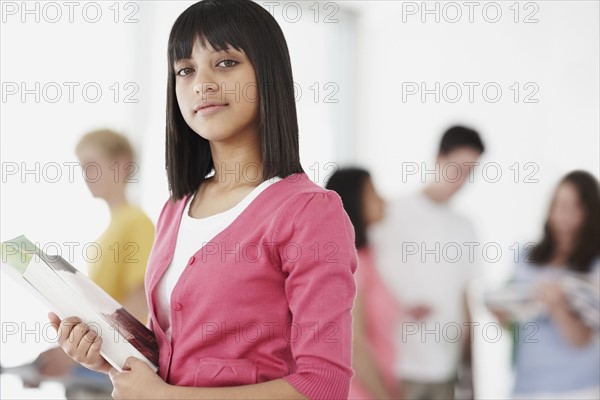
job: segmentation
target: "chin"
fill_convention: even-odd
[[[90,194],[91,194],[93,198],[101,198],[103,197],[101,193],[100,193],[96,190],[92,190],[90,187]]]
[[[94,190],[88,185],[88,190],[89,188],[90,193],[94,199],[95,198],[98,197],[98,193],[94,192],[96,191]]]
[[[212,130],[197,130],[193,129],[199,136],[207,140],[207,141],[214,142],[225,141],[231,138],[234,135],[228,134],[230,133],[219,132],[215,132]]]
[[[455,186],[451,189],[451,191],[450,195],[452,196],[461,191],[464,187],[464,182],[463,184],[459,184]]]

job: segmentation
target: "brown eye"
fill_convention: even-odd
[[[182,68],[178,70],[177,69],[176,75],[179,76],[185,76],[193,72],[192,69],[193,68]]]
[[[218,63],[217,66],[228,68],[232,67],[238,64],[238,62],[233,60],[227,59],[228,60],[224,60]]]

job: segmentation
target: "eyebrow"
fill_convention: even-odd
[[[207,49],[212,53],[222,53],[222,52],[226,53],[230,55],[233,55],[234,52],[239,54],[243,54],[241,52],[233,48],[229,48],[231,49],[214,50],[216,49]],[[177,60],[174,61],[174,64],[179,62],[183,62],[187,61],[192,60],[192,59],[191,55],[190,57],[184,58]]]
[[[229,54],[236,53],[241,54],[243,53],[239,51],[234,48],[230,47],[231,48],[220,50],[214,50],[213,48],[212,52],[215,53],[225,52],[225,53]]]

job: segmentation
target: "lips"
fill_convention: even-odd
[[[195,113],[200,114],[204,114],[213,112],[221,109],[228,105],[228,103],[212,102],[207,102],[195,107],[194,112]]]

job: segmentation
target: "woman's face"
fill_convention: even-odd
[[[174,67],[176,82],[176,95],[182,116],[193,131],[209,141],[227,141],[258,137],[258,91],[254,68],[245,53],[230,48],[226,51],[215,51],[207,41],[204,48],[197,39],[190,59],[176,61]]]
[[[557,189],[552,202],[549,215],[549,223],[551,231],[558,236],[572,235],[576,234],[580,227],[582,226],[585,214],[580,202],[578,193],[573,185],[569,183],[562,183]]]
[[[364,213],[365,222],[367,226],[376,223],[380,221],[384,218],[385,208],[385,204],[384,200],[380,197],[375,188],[371,179],[367,178],[364,185],[363,191],[363,195]]]

